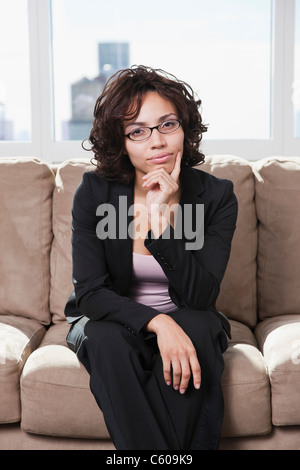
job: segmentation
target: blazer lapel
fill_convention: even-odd
[[[180,203],[182,214],[182,223],[181,227],[176,227],[176,231],[179,230],[179,232],[182,236],[185,241],[187,241],[186,236],[187,232],[190,235],[192,231],[195,233],[197,228],[197,205],[205,203],[203,198],[205,191],[205,189],[201,179],[197,173],[200,170],[196,170],[189,167],[183,167],[181,173],[181,179],[183,187]],[[188,224],[188,227],[185,225]]]
[[[181,178],[183,189],[181,200],[194,202],[205,192],[205,188],[197,172],[202,171],[193,168],[184,166],[181,171]],[[200,197],[199,201],[202,199]]]
[[[129,209],[133,204],[133,184],[127,185],[116,183],[112,184],[111,202],[116,211],[116,239],[109,239],[109,254],[114,261],[115,274],[114,279],[121,295],[127,295],[130,289],[130,285],[132,270],[132,239],[128,231],[129,226],[133,220],[133,216],[128,215]],[[182,167],[181,175],[183,186],[183,190],[180,202],[183,211],[182,224],[184,221],[184,204],[190,204],[195,208],[195,204],[203,204],[201,196],[205,190],[201,180],[194,169],[187,167]],[[182,227],[182,233],[184,237],[184,227]]]
[[[127,185],[116,183],[113,185],[112,198],[112,203],[116,211],[116,238],[110,242],[111,255],[115,261],[117,270],[117,276],[114,278],[117,279],[119,291],[121,295],[127,295],[129,291],[132,268],[132,239],[128,233],[128,228],[134,217],[128,215],[129,209],[133,202],[133,184]]]

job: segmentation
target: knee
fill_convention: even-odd
[[[134,347],[140,340],[140,338],[132,333],[122,324],[110,321],[90,321],[85,325],[85,332],[87,343],[95,352],[105,352],[106,357],[111,351],[114,356],[122,356],[123,352],[132,346]]]
[[[99,321],[94,321],[90,320],[85,326],[85,333],[87,342],[89,346],[96,350],[104,348],[107,353],[112,348],[116,349],[116,345],[120,343],[122,336],[121,332],[125,328],[120,325],[116,323],[111,322]]]
[[[215,341],[216,339],[223,331],[222,325],[219,318],[212,312],[208,311],[201,311],[190,309],[182,309],[177,311],[175,316],[172,318],[178,323],[191,339],[194,344],[204,344],[208,341]]]

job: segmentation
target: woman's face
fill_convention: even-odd
[[[176,131],[170,134],[162,134],[156,129],[153,130],[151,135],[147,140],[141,141],[133,141],[125,136],[125,149],[133,166],[135,167],[136,177],[140,178],[145,174],[155,169],[163,167],[169,174],[173,170],[176,156],[179,150],[183,153],[184,139],[184,133],[181,125]],[[125,135],[143,126],[148,127],[152,127],[170,119],[180,119],[176,109],[172,102],[162,97],[157,92],[151,91],[146,93],[143,99],[139,114],[133,121],[126,121],[125,126]]]

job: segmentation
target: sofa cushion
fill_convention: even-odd
[[[221,290],[218,298],[217,307],[230,318],[242,322],[251,327],[255,326],[257,321],[256,288],[256,266],[257,244],[257,222],[254,199],[254,180],[251,163],[239,157],[225,156],[213,156],[207,157],[204,164],[198,167],[200,169],[206,171],[217,177],[231,180],[234,184],[234,190],[238,200],[238,215],[237,224],[232,243],[232,248],[230,257],[226,272],[221,285]]]
[[[263,320],[257,327],[255,332],[258,342],[259,347],[263,353],[269,372],[271,385],[272,407],[272,421],[274,425],[300,425],[300,419],[299,395],[300,391],[300,314],[298,315],[285,315]]]
[[[265,159],[256,163],[253,167],[256,179],[256,204],[259,223],[258,270],[258,314],[260,319],[287,314],[300,314],[299,282],[300,274],[300,252],[298,248],[300,228],[300,157],[275,157]]]
[[[35,158],[5,158],[1,157],[0,162],[0,267],[0,315],[15,315],[35,319],[44,324],[49,324],[51,320],[49,308],[50,276],[50,251],[52,239],[52,193],[55,185],[54,174],[47,164]]]
[[[64,309],[69,296],[73,289],[72,278],[71,236],[71,215],[74,193],[82,178],[84,172],[95,168],[95,166],[90,164],[88,159],[76,159],[66,161],[56,168],[56,187],[53,194],[53,235],[54,235],[51,253],[51,280],[50,309],[53,316],[53,323],[63,320],[65,320]]]
[[[227,269],[222,284],[218,302],[218,308],[231,318],[253,327],[256,323],[256,259],[257,239],[256,218],[254,200],[254,181],[251,164],[239,157],[227,156],[206,157],[206,163],[197,168],[211,173],[218,177],[231,179],[234,183],[235,190],[239,203],[239,212],[237,226],[233,241],[231,254]],[[66,319],[63,312],[69,294],[72,290],[71,229],[71,211],[74,193],[84,172],[96,168],[86,159],[73,159],[65,162],[57,168],[56,187],[53,196],[53,229],[54,237],[51,255],[51,283],[50,306],[54,322]]]
[[[74,353],[68,347],[66,343],[66,336],[69,330],[69,325],[64,321],[51,326],[40,345],[29,357],[24,367],[21,380],[22,418],[21,425],[23,430],[31,433],[48,435],[93,438],[109,438],[102,414],[89,388],[89,375]]]
[[[222,433],[222,437],[243,436],[249,436],[269,433],[271,429],[270,388],[269,380],[266,365],[263,357],[261,353],[257,348],[257,342],[251,330],[245,325],[234,320],[230,320],[232,332],[232,338],[229,342],[228,348],[224,354],[225,367],[222,379],[222,386],[224,397],[225,412]]]
[[[20,399],[20,384],[19,386],[20,377],[23,367],[29,355],[39,344],[46,331],[44,326],[37,322],[37,321],[15,316],[0,315],[0,394],[1,398],[0,405],[0,423],[8,423],[20,421],[21,412]]]
[[[65,339],[70,326],[64,321],[50,327],[38,349],[34,351],[28,359],[24,368],[21,379],[22,415],[22,430],[29,432],[39,434],[75,437],[108,439],[109,435],[102,414],[89,388],[89,376],[85,369],[72,351],[68,349]],[[224,390],[225,414],[222,436],[239,436],[260,434],[269,432],[271,423],[270,410],[269,383],[262,355],[256,348],[256,340],[248,327],[238,322],[231,321],[233,338],[230,343],[228,350],[224,353],[225,367],[222,385]]]

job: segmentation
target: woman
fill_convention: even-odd
[[[230,335],[229,324],[225,316],[216,310],[215,305],[229,256],[237,215],[237,204],[231,181],[218,179],[202,171],[190,168],[205,159],[199,149],[202,133],[206,131],[199,110],[200,103],[189,86],[164,72],[140,66],[121,71],[108,82],[96,103],[94,124],[89,138],[97,163],[96,171],[85,173],[74,197],[72,231],[74,292],[69,300],[65,313],[71,325],[68,342],[90,374],[90,387],[103,414],[112,439],[117,449],[217,449],[219,440],[223,414],[221,379],[223,368],[223,353],[227,346],[226,333]],[[198,243],[203,226],[199,217],[199,207],[204,208],[204,243]]]

